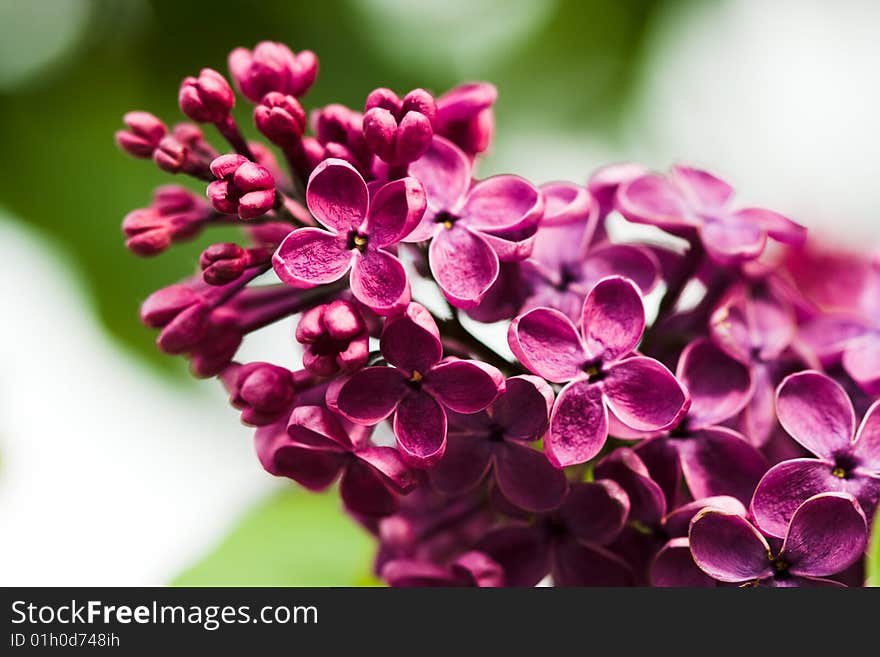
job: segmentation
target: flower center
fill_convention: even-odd
[[[456,216],[449,212],[444,210],[439,212],[435,217],[435,222],[443,225],[446,230],[452,229],[453,225],[458,221],[459,217]]]
[[[349,234],[348,239],[348,243],[347,245],[349,250],[357,249],[357,250],[362,253],[366,251],[368,240],[368,236],[353,230]]]
[[[504,431],[502,427],[493,423],[488,432],[488,440],[491,442],[502,442],[504,439]]]
[[[423,374],[416,370],[414,370],[411,376],[407,382],[410,388],[416,389],[420,389],[421,383],[423,379]]]
[[[595,359],[582,364],[582,371],[587,374],[590,383],[595,383],[600,381],[605,378],[605,373],[602,371],[601,360]]]
[[[848,454],[836,454],[834,460],[834,465],[831,471],[831,474],[836,477],[842,479],[849,479],[853,471],[857,464],[854,458]]]
[[[772,568],[774,572],[774,579],[786,579],[790,576],[789,571],[789,564],[782,559],[778,557],[772,560]]]

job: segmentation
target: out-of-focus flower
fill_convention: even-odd
[[[142,256],[152,256],[161,253],[173,243],[184,241],[197,235],[207,223],[215,217],[209,205],[185,188],[171,185],[157,188],[151,206],[132,211],[124,218],[122,228],[126,238],[126,247],[136,254]]]
[[[306,94],[316,80],[318,69],[318,59],[312,51],[304,50],[295,54],[283,43],[263,41],[258,43],[252,51],[246,48],[240,47],[233,50],[228,57],[228,66],[234,82],[243,95],[253,102],[258,104],[270,91],[299,98]]]
[[[491,142],[495,125],[493,106],[497,98],[497,91],[494,85],[484,82],[476,82],[460,85],[450,90],[437,99],[437,110],[435,126],[435,133],[448,139],[472,157],[487,150]]]

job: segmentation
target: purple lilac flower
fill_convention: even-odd
[[[352,165],[342,160],[330,159],[318,166],[310,177],[306,197],[309,209],[323,228],[306,227],[295,230],[281,244],[273,259],[274,268],[281,280],[297,287],[310,287],[337,281],[351,271],[349,283],[354,297],[380,315],[389,315],[403,308],[410,301],[410,288],[403,265],[389,249],[411,232],[421,219],[425,209],[425,193],[419,181],[413,178],[405,178],[388,183],[371,195],[362,177]]]
[[[304,50],[294,54],[286,45],[276,42],[262,41],[251,50],[241,47],[234,49],[228,56],[228,66],[232,77],[236,85],[243,95],[253,102],[258,104],[269,92],[277,92],[299,98],[306,94],[315,81],[318,71],[318,59],[312,51]]]
[[[559,506],[568,490],[567,482],[563,473],[551,465],[544,454],[527,445],[543,436],[548,424],[548,416],[553,404],[553,391],[544,380],[533,376],[524,375],[507,379],[505,391],[484,411],[468,415],[447,411],[449,426],[446,452],[443,459],[430,471],[430,479],[435,488],[447,494],[457,494],[474,488],[491,472],[504,497],[517,506],[529,511],[549,511]]]
[[[394,414],[393,427],[401,453],[406,461],[417,467],[427,467],[435,464],[445,453],[447,441],[447,409],[462,414],[476,413],[488,407],[506,388],[504,377],[496,368],[481,362],[451,358],[442,360],[443,349],[438,328],[430,313],[421,305],[411,302],[404,313],[387,319],[380,340],[381,352],[390,366],[368,367],[345,379],[335,381],[328,390],[327,405],[348,419],[359,424],[373,425]]]
[[[295,96],[287,95],[274,91],[266,94],[254,109],[254,121],[257,128],[268,140],[282,148],[291,147],[299,143],[306,128],[306,116],[305,111]]]
[[[245,365],[233,363],[222,372],[221,379],[229,393],[231,404],[242,411],[242,423],[254,426],[262,426],[274,423],[284,416],[289,414],[295,397],[300,387],[307,387],[311,381],[307,373],[294,373],[282,367],[263,362],[252,362]]]
[[[472,165],[464,153],[452,143],[440,137],[435,137],[425,155],[410,165],[409,172],[421,181],[427,194],[428,208],[421,223],[404,241],[411,242],[431,241],[428,254],[431,273],[447,300],[456,307],[469,308],[478,305],[498,276],[500,261],[520,261],[529,255],[533,239],[543,212],[543,199],[538,190],[522,178],[510,175],[495,176],[471,185]]]
[[[369,337],[365,321],[354,304],[343,300],[337,300],[328,304],[324,304],[308,310],[302,314],[295,335],[297,341],[304,345],[303,367],[319,376],[329,377],[341,371],[350,372],[361,368],[367,361],[369,354]]]
[[[344,504],[352,512],[369,516],[388,516],[398,509],[397,494],[408,492],[416,484],[412,472],[403,464],[395,448],[372,445],[369,438],[369,430],[355,426],[347,429],[341,420],[328,410],[319,406],[297,406],[289,418],[257,430],[255,437],[257,454],[264,468],[273,475],[288,477],[310,490],[324,490],[341,477],[340,494]]]
[[[837,582],[825,578],[843,571],[858,559],[865,550],[867,537],[865,516],[855,499],[846,493],[823,493],[811,497],[798,506],[784,529],[782,547],[777,551],[773,550],[765,537],[742,515],[710,508],[699,513],[691,523],[689,534],[690,547],[695,561],[704,572],[718,581],[743,585],[781,587],[818,586],[843,586]]]
[[[226,214],[236,214],[243,220],[253,219],[261,216],[273,208],[276,201],[275,179],[267,168],[239,154],[227,154],[217,158],[210,164],[211,172],[218,179],[208,185],[207,196],[216,210]]]
[[[500,565],[483,553],[476,551],[470,551],[459,556],[448,566],[440,566],[431,562],[408,559],[400,559],[389,561],[381,571],[381,576],[392,587],[495,587],[505,586],[504,572]]]
[[[670,372],[656,360],[640,356],[629,357],[642,337],[645,319],[641,297],[634,283],[621,277],[608,277],[598,282],[587,297],[582,310],[580,332],[563,313],[547,308],[535,308],[516,318],[510,325],[508,339],[511,349],[526,368],[549,381],[567,384],[559,394],[551,416],[549,433],[545,441],[545,449],[549,459],[558,467],[582,463],[594,457],[605,443],[608,433],[608,410],[629,427],[644,431],[660,430],[675,424],[687,410],[689,401],[686,391]]]
[[[490,531],[476,547],[503,566],[509,586],[533,586],[550,574],[556,586],[628,586],[634,579],[629,565],[606,547],[618,536],[628,517],[630,502],[624,490],[613,481],[601,479],[594,482],[573,484],[566,500],[558,510],[539,515],[529,524],[518,522]]]
[[[437,99],[437,114],[435,124],[435,133],[449,140],[472,158],[487,149],[491,141],[495,126],[493,106],[497,98],[497,91],[493,84],[482,82],[462,84],[450,90]]]
[[[433,126],[436,120],[437,108],[434,98],[425,89],[414,89],[401,98],[388,88],[379,88],[371,92],[366,99],[363,120],[363,130],[364,140],[369,149],[383,161],[390,165],[405,166],[421,157],[429,148],[434,133]]]
[[[847,493],[856,498],[867,516],[872,517],[880,500],[880,401],[874,403],[864,416],[860,427],[856,431],[856,417],[851,401],[841,386],[826,375],[813,371],[806,371],[788,376],[779,387],[777,395],[777,413],[783,428],[802,446],[817,458],[800,458],[781,462],[769,470],[758,485],[752,501],[751,510],[759,527],[770,535],[782,536],[789,521],[797,508],[808,498],[822,492],[833,491]]]
[[[762,208],[746,208],[735,210],[730,206],[735,191],[730,185],[707,172],[693,168],[679,165],[672,168],[668,176],[648,174],[630,181],[620,187],[616,199],[617,209],[630,221],[655,225],[673,233],[694,230],[699,232],[703,245],[712,259],[723,265],[739,263],[757,258],[764,250],[768,237],[787,244],[800,245],[805,241],[805,228],[782,215]]]

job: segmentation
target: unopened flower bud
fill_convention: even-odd
[[[283,94],[279,92],[270,92],[264,96],[262,100],[254,109],[254,120],[259,131],[275,144],[282,147],[294,144],[300,140],[305,129],[306,121],[305,112],[298,100],[293,96]]]
[[[433,127],[437,114],[436,103],[429,93],[421,89],[412,90],[401,100],[389,89],[375,89],[367,98],[363,120],[363,133],[365,141],[370,150],[386,163],[394,165],[405,165],[421,157],[428,149],[434,134]]]
[[[273,208],[276,196],[274,178],[268,169],[238,154],[227,154],[216,158],[211,164],[211,171],[218,180],[208,184],[207,195],[216,210],[228,214],[237,214],[244,220],[261,216]]]
[[[197,78],[192,76],[185,78],[181,85],[178,98],[181,111],[190,119],[199,123],[219,123],[224,121],[228,116],[235,102],[234,93],[225,78],[215,70],[206,68],[202,70]]]
[[[312,373],[321,376],[331,376],[341,371],[352,371],[365,364],[369,354],[369,338],[363,318],[354,305],[347,301],[337,300],[327,304],[318,306],[303,313],[296,331],[296,338],[304,347],[303,366]]]
[[[119,147],[134,157],[141,158],[150,158],[161,140],[167,133],[167,128],[163,122],[151,113],[140,111],[132,111],[124,115],[123,120],[128,130],[121,130],[116,133],[115,138]]]
[[[223,373],[221,378],[230,395],[230,403],[242,411],[241,418],[246,425],[261,426],[270,424],[289,412],[297,391],[292,373],[288,369],[263,362],[255,362],[242,365],[232,363]]]
[[[229,54],[228,63],[232,78],[243,95],[253,102],[259,102],[269,91],[298,97],[305,95],[316,79],[318,70],[318,59],[313,52],[305,50],[296,54],[283,44],[274,42],[262,41],[252,51],[246,48],[236,48]]]

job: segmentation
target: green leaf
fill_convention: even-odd
[[[868,553],[867,570],[867,586],[880,587],[880,520],[875,518],[873,530],[873,535]],[[880,519],[880,512],[876,515]]]
[[[323,494],[314,494],[291,487],[277,493],[251,511],[212,553],[177,577],[171,584],[181,586],[362,586],[379,585],[370,572],[375,546],[373,538],[341,510],[338,493],[335,489]]]

